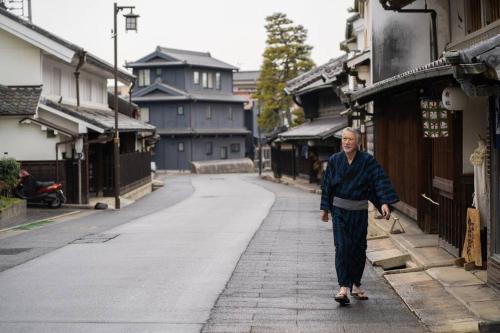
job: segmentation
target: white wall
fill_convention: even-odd
[[[42,92],[42,96],[58,100],[62,96],[62,103],[76,105],[76,83],[74,73],[75,67],[66,64],[45,56],[43,60],[43,81],[44,87]],[[81,72],[79,81],[80,83],[80,103],[83,106],[98,107],[107,107],[107,90],[106,92],[107,79],[82,71]]]
[[[55,145],[57,142],[67,140],[68,138],[57,135],[53,138],[47,138],[46,132],[41,129],[40,125],[32,123],[30,124],[18,124],[22,117],[2,117],[0,120],[0,155],[4,157],[11,157],[17,160],[34,161],[55,160]],[[63,152],[65,147],[60,147]],[[61,154],[58,159],[61,159]]]
[[[3,30],[0,30],[0,84],[5,85],[42,85],[41,58],[41,50],[8,33]]]
[[[473,167],[469,160],[470,156],[477,147],[478,135],[479,134],[486,139],[488,123],[488,97],[469,97],[466,109],[463,112],[463,173],[468,174],[473,173]]]

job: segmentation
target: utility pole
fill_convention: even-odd
[[[262,153],[261,134],[261,130],[259,125],[257,123],[258,133],[258,141],[259,159],[259,176],[262,175],[262,158],[263,154]],[[258,115],[256,116],[260,117],[261,111],[261,106],[259,102],[258,105]]]

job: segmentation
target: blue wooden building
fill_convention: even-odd
[[[233,95],[233,72],[238,68],[214,58],[208,53],[166,48],[158,46],[155,51],[136,61],[126,64],[138,78],[132,94],[132,101],[139,105],[142,119],[156,126],[161,137],[156,146],[154,159],[159,169],[175,169],[179,170],[190,169],[190,161],[199,161],[241,158],[245,157],[245,138],[250,132],[244,127],[243,98]]]

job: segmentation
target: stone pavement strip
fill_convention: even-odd
[[[249,181],[255,182],[276,193],[276,201],[270,212],[242,255],[231,277],[212,310],[209,320],[202,328],[202,332],[341,332],[351,333],[362,332],[378,333],[403,332],[407,333],[428,331],[426,327],[415,317],[382,277],[378,276],[370,265],[366,265],[363,283],[370,296],[369,301],[357,301],[352,299],[350,306],[341,307],[332,299],[338,287],[334,266],[334,250],[331,223],[320,223],[318,211],[319,196],[295,188],[249,178]]]

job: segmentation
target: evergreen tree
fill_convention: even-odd
[[[263,61],[255,95],[261,106],[261,114],[258,120],[259,127],[266,131],[270,131],[280,124],[280,119],[279,112],[284,111],[288,120],[288,124],[292,125],[292,117],[290,109],[292,102],[291,96],[286,95],[284,89],[287,81],[312,68],[314,64],[310,57],[312,47],[306,44],[307,34],[307,30],[301,25],[295,25],[284,13],[276,13],[267,17],[265,26],[267,33],[266,48],[263,55]]]

